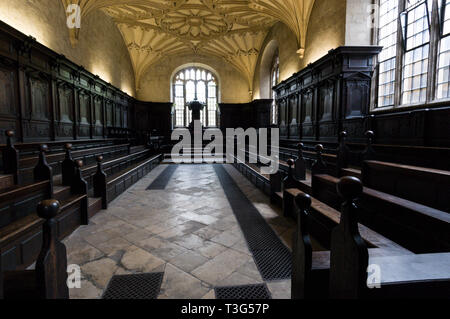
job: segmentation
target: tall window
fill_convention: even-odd
[[[271,88],[275,87],[279,82],[280,69],[279,66],[279,58],[278,53],[276,53],[273,60],[271,70],[271,75],[270,79],[271,83]],[[271,92],[271,99],[273,99],[271,109],[271,120],[272,124],[278,124],[278,113],[276,99],[276,91],[272,89]]]
[[[175,120],[175,126],[180,127],[186,127],[192,122],[192,112],[188,109],[187,104],[196,98],[201,102],[207,105],[201,113],[201,120],[203,125],[209,127],[217,127],[218,107],[217,108],[218,99],[218,86],[216,77],[209,71],[201,68],[191,67],[182,70],[177,73],[174,78],[174,86],[173,93],[174,91],[175,112],[174,116]]]
[[[394,91],[395,79],[396,57],[397,35],[397,29],[398,5],[397,1],[385,0],[380,0],[380,20],[379,41],[379,45],[384,47],[379,56],[379,79],[378,102],[379,106],[387,106],[394,105]]]
[[[378,34],[378,44],[384,47],[378,58],[378,92],[377,107],[397,107],[418,104],[423,105],[438,99],[450,98],[449,86],[450,80],[449,72],[450,66],[450,0],[438,0],[438,6],[434,6],[435,0],[380,0],[380,14]]]
[[[450,97],[449,83],[450,81],[450,27],[450,0],[443,0],[443,6],[440,12],[441,26],[441,34],[442,38],[440,42],[439,49],[438,63],[437,82],[437,90],[436,95],[437,99],[448,98]]]

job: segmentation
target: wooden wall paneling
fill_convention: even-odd
[[[20,139],[20,116],[19,107],[18,76],[15,62],[7,58],[0,57],[0,127],[5,130],[14,130],[16,133],[16,139]],[[0,138],[0,144],[6,144],[6,139],[5,135],[1,131]]]

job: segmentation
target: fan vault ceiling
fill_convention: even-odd
[[[231,64],[245,76],[252,92],[254,72],[261,48],[269,30],[276,22],[281,21],[290,28],[297,38],[300,58],[303,58],[305,47],[305,38],[310,14],[315,0],[128,0],[61,0],[66,7],[70,4],[80,5],[82,18],[96,10],[102,10],[114,20],[121,32],[129,52],[135,73],[136,89],[140,89],[140,82],[147,69],[164,57],[180,54],[191,53],[214,55],[223,59]],[[79,29],[70,29],[71,44],[76,45],[78,38]]]

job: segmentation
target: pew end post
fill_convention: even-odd
[[[295,197],[295,210],[297,213],[297,229],[294,235],[293,246],[293,253],[291,285],[291,299],[304,299],[311,297],[312,283],[311,273],[312,271],[312,249],[311,240],[309,235],[308,218],[308,214],[312,201],[310,196],[302,192]]]
[[[12,139],[15,135],[15,132],[12,130],[5,131],[6,141],[6,147],[2,150],[3,167],[4,173],[8,175],[13,175],[15,185],[19,184],[18,165],[19,167],[19,153],[17,149],[13,145]]]
[[[348,134],[346,131],[342,131],[339,135],[340,139],[339,145],[337,153],[337,176],[341,177],[342,173],[342,169],[348,168],[349,166],[350,151],[346,143],[347,138]]]
[[[72,182],[71,189],[71,193],[75,195],[86,195],[82,200],[81,207],[81,225],[88,225],[89,221],[88,212],[88,185],[87,181],[83,177],[82,173],[83,161],[78,159],[75,163],[76,168],[75,169],[75,174]]]
[[[297,144],[298,150],[298,156],[295,162],[295,178],[300,181],[302,181],[306,180],[306,163],[303,154],[304,144],[302,143]]]
[[[34,270],[9,271],[4,273],[3,297],[6,299],[20,300],[29,299],[69,299],[69,290],[67,284],[67,253],[65,245],[59,241],[58,236],[56,216],[59,214],[60,204],[57,200],[50,199],[40,202],[37,208],[37,215],[41,218],[45,220],[42,227],[43,239],[41,249],[36,261],[36,265]]]
[[[322,144],[318,144],[315,146],[316,156],[316,160],[313,164],[311,170],[312,175],[325,174],[327,173],[327,165],[323,159],[323,155],[324,147]]]
[[[71,186],[74,178],[76,167],[76,165],[72,157],[71,151],[73,146],[69,143],[68,143],[64,145],[65,149],[65,158],[61,165],[62,173],[62,185],[65,186]]]
[[[48,199],[53,198],[53,172],[52,167],[48,164],[45,153],[49,151],[48,145],[44,144],[43,143],[40,147],[38,164],[36,166],[33,171],[34,177],[34,181],[36,182],[45,181],[49,180],[49,190]]]
[[[43,243],[41,251],[36,262],[36,277],[39,294],[42,299],[69,299],[69,292],[67,284],[67,254],[65,245],[59,241],[57,231],[57,222],[55,218],[59,214],[60,204],[57,200],[47,200],[42,202],[38,205],[37,212],[39,217],[46,219],[43,228]]]
[[[99,155],[96,159],[97,163],[97,171],[93,178],[94,196],[95,197],[101,197],[102,201],[102,209],[107,209],[108,207],[107,196],[107,190],[106,192],[107,184],[107,176],[105,172],[103,170],[102,162],[104,157],[100,156]]]
[[[363,152],[361,156],[362,156],[362,162],[370,160],[375,160],[376,156],[376,153],[373,147],[373,142],[375,137],[375,133],[372,131],[370,130],[365,133],[365,136],[367,140],[367,144],[366,148]]]
[[[367,288],[366,284],[369,255],[367,245],[360,235],[358,225],[358,217],[360,210],[357,204],[357,199],[361,197],[363,190],[363,186],[360,180],[355,177],[342,177],[338,183],[337,187],[337,191],[343,202],[341,209],[341,217],[340,224],[333,229],[331,237],[330,278],[330,297],[334,299],[356,299],[360,298],[364,295]]]

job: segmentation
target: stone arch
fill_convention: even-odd
[[[271,86],[271,74],[272,62],[275,55],[279,49],[279,45],[277,40],[271,40],[265,47],[263,53],[261,57],[260,70],[260,99],[270,99],[272,87]]]
[[[170,96],[171,102],[175,102],[173,100],[173,81],[176,74],[180,71],[187,68],[192,67],[197,67],[205,69],[211,72],[216,77],[218,84],[218,95],[217,99],[218,103],[221,103],[221,94],[222,82],[219,73],[213,68],[206,64],[200,63],[196,63],[192,62],[190,63],[186,63],[179,66],[174,69],[170,77]]]

